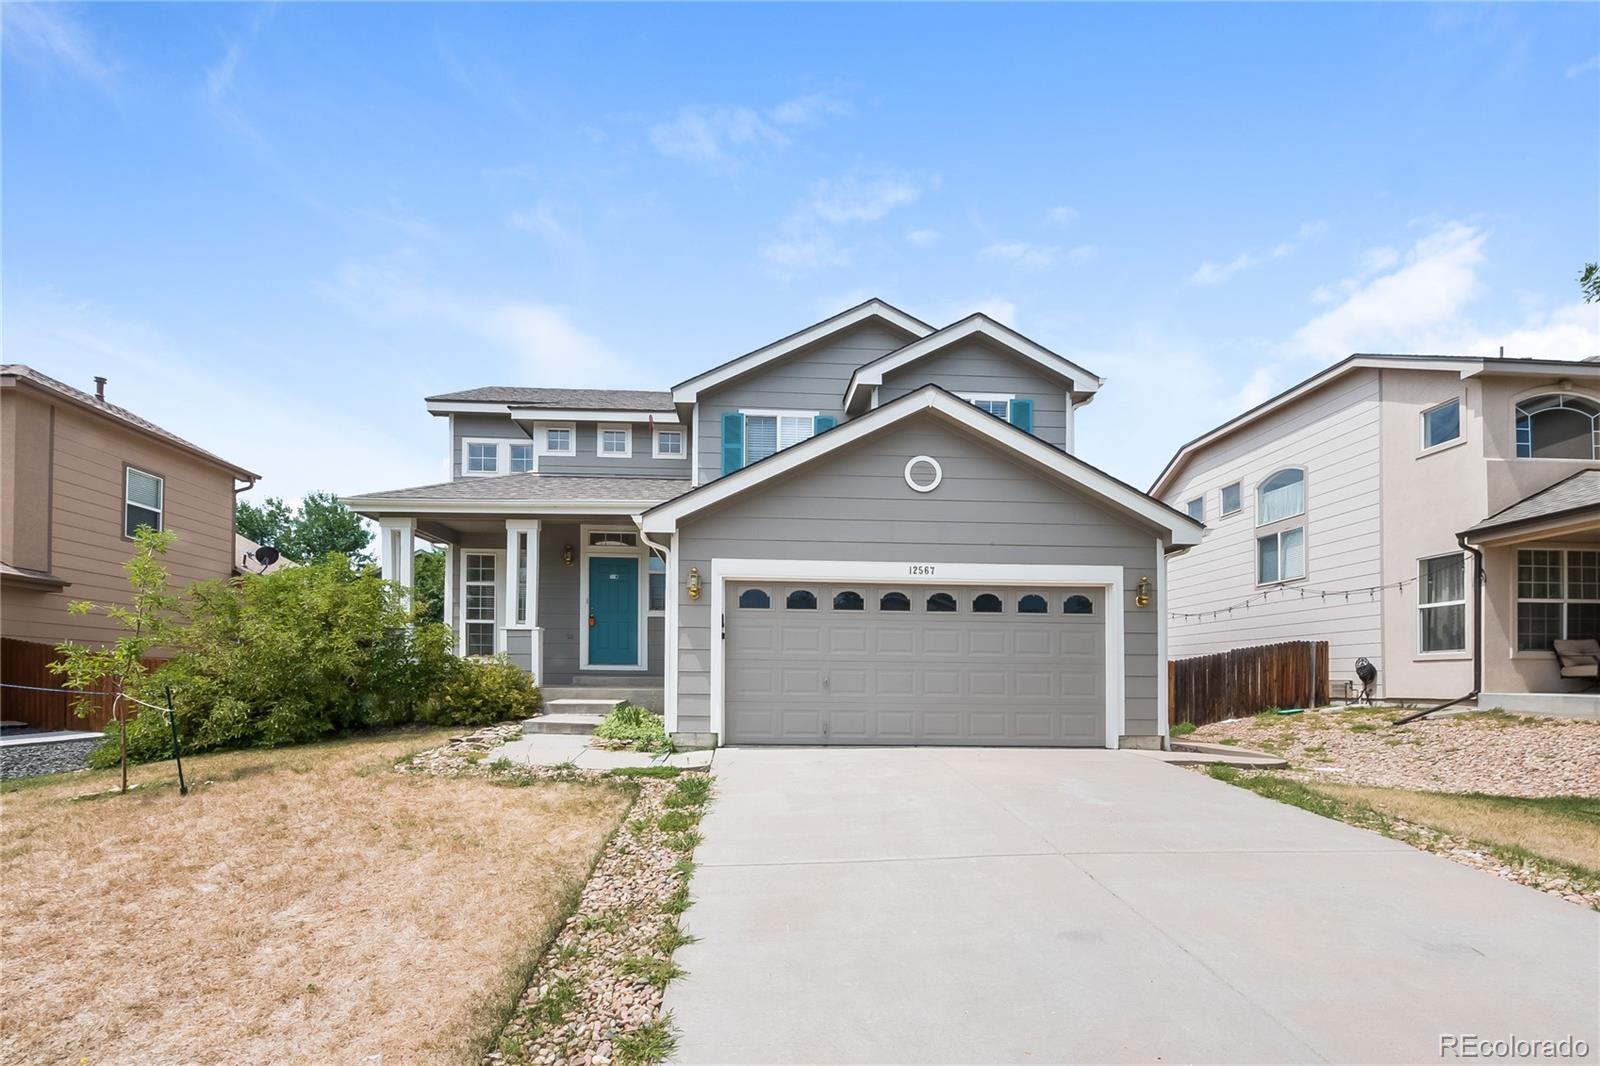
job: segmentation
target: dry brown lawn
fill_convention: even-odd
[[[608,786],[546,783],[523,787],[389,772],[396,758],[440,743],[449,733],[412,731],[277,751],[220,754],[186,760],[192,794],[179,797],[170,763],[135,769],[139,791],[117,797],[114,772],[71,775],[0,794],[0,1056],[7,1062],[407,1063],[476,1060],[513,1004],[535,958],[628,806],[628,792]]]

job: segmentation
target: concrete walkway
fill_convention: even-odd
[[[675,956],[689,974],[667,988],[684,1062],[1440,1062],[1441,1035],[1584,1039],[1592,1062],[1600,1045],[1600,916],[1569,903],[1130,752],[920,749],[725,749],[717,755],[717,796],[706,819],[686,928],[701,939]]]

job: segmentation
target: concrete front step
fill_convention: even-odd
[[[522,724],[524,734],[592,735],[604,717],[604,712],[560,711],[558,710],[525,720]]]
[[[595,701],[596,705],[603,703],[607,710],[621,701],[643,706],[659,714],[664,711],[664,689],[658,686],[616,685],[605,686],[587,685],[548,685],[541,689],[547,707],[568,700]]]

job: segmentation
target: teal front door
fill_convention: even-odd
[[[623,665],[634,666],[639,664],[638,630],[639,588],[637,558],[593,556],[588,559],[589,573],[588,661],[590,665]]]

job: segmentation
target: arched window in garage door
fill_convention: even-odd
[[[929,596],[926,602],[926,610],[931,613],[948,613],[957,611],[957,603],[955,598],[952,594],[944,592],[936,592]]]
[[[1019,600],[1017,608],[1018,614],[1045,614],[1049,611],[1047,601],[1043,595],[1031,593],[1023,595]]]
[[[744,591],[739,597],[738,606],[742,609],[766,609],[770,607],[770,598],[764,590],[752,588]]]
[[[864,611],[864,599],[860,592],[849,590],[842,590],[834,595],[832,603],[833,609],[837,611]]]
[[[912,603],[906,593],[895,591],[884,593],[880,600],[879,609],[886,612],[910,612]]]
[[[1066,599],[1063,605],[1063,614],[1093,614],[1093,603],[1087,596],[1075,594]]]
[[[785,603],[786,609],[793,610],[816,610],[818,602],[816,594],[810,590],[798,589],[792,591],[787,595]]]

